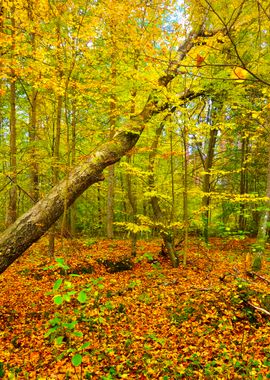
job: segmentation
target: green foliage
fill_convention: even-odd
[[[76,353],[72,358],[71,360],[72,364],[76,367],[80,365],[81,365],[82,361],[83,358],[81,354]]]
[[[188,320],[193,314],[195,310],[195,309],[193,306],[192,301],[187,301],[183,307],[181,308],[177,307],[174,311],[170,313],[170,318],[172,323],[176,325],[181,325],[183,322]]]
[[[252,263],[252,270],[254,271],[258,271],[262,269],[262,257],[260,253],[259,255],[255,255],[255,256]]]
[[[147,252],[143,254],[143,255],[136,258],[135,261],[136,262],[146,261],[151,262],[154,260],[154,257],[152,253]]]
[[[128,288],[133,289],[136,287],[142,286],[141,285],[141,280],[131,280],[128,285]]]
[[[58,356],[59,360],[66,356],[72,354],[71,361],[74,367],[80,366],[84,355],[87,355],[87,349],[91,344],[91,342],[81,342],[85,335],[78,329],[80,322],[85,321],[91,322],[93,324],[99,324],[103,322],[102,313],[106,310],[112,310],[113,306],[108,302],[103,306],[99,304],[100,312],[101,312],[98,318],[94,319],[89,319],[85,317],[85,309],[91,300],[96,306],[99,298],[99,291],[94,289],[103,289],[102,278],[91,279],[88,285],[81,289],[76,290],[72,280],[75,276],[71,275],[70,276],[71,281],[61,278],[56,280],[50,293],[53,297],[53,302],[59,309],[59,311],[55,312],[53,318],[48,321],[45,336],[59,348],[60,352]],[[63,259],[57,261],[56,267],[57,265],[66,270],[68,268]],[[73,313],[68,313],[68,309],[64,308],[66,303],[73,303]]]
[[[90,247],[97,243],[97,240],[93,238],[91,239],[87,239],[84,243],[86,247]]]
[[[3,378],[5,374],[4,365],[4,363],[2,362],[0,362],[0,378]]]

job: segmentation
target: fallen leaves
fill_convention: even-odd
[[[228,241],[214,240],[211,248],[190,244],[188,267],[172,268],[166,258],[159,256],[160,246],[159,241],[138,243],[138,253],[132,269],[116,273],[109,273],[99,260],[118,260],[131,254],[128,241],[97,241],[86,246],[83,242],[73,241],[72,246],[58,247],[57,257],[63,257],[58,262],[64,271],[48,260],[44,246],[47,241],[43,240],[5,272],[0,279],[1,307],[0,325],[1,359],[6,378],[28,379],[71,379],[82,375],[86,379],[143,379],[220,378],[267,378],[270,366],[270,345],[268,315],[260,312],[268,306],[269,282],[268,266],[259,276],[245,276],[245,256],[249,241]],[[49,321],[56,321],[63,334],[55,340],[48,335]],[[62,303],[52,301],[56,293],[61,298]],[[92,273],[81,270],[91,265]],[[70,292],[69,297],[65,297],[65,292]]]

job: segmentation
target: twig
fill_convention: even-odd
[[[264,309],[260,307],[258,307],[254,305],[249,302],[247,302],[248,305],[261,312],[265,314],[270,316],[270,312],[265,309]]]
[[[255,277],[254,276],[259,278],[263,280],[269,284],[270,284],[270,280],[269,280],[262,276],[257,274],[258,273],[256,273],[252,271],[246,271],[247,275],[251,277]]]

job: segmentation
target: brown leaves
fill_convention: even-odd
[[[54,269],[42,270],[53,263],[47,263],[45,239],[4,273],[0,280],[2,301],[0,323],[2,327],[0,338],[6,375],[17,372],[18,378],[24,379],[27,372],[30,379],[44,378],[65,379],[68,374],[74,379],[75,373],[71,361],[72,354],[65,354],[70,344],[78,346],[87,341],[91,344],[83,351],[82,374],[95,379],[108,378],[147,379],[170,379],[180,375],[184,378],[245,378],[268,374],[265,348],[269,346],[269,331],[267,315],[260,313],[260,307],[266,310],[267,300],[263,295],[269,291],[269,284],[259,278],[245,278],[245,250],[249,242],[215,240],[209,249],[190,243],[188,267],[172,269],[168,260],[159,256],[160,242],[138,242],[138,257],[134,259],[134,266],[132,270],[109,274],[103,265],[98,263],[98,259],[117,260],[130,254],[129,241],[100,241],[88,243],[77,241],[58,247],[57,255],[64,257],[70,268],[71,273],[90,264],[94,273],[80,272],[77,278]],[[53,318],[56,311],[66,320],[78,320],[76,328],[83,333],[83,338],[74,336],[73,343],[64,340],[60,347],[44,336],[48,321]],[[77,292],[92,283],[92,292],[88,293],[89,303],[72,302],[57,306],[53,304],[52,297],[47,295],[58,278],[70,281]],[[267,279],[267,272],[261,275]],[[256,306],[253,310],[248,303]],[[147,260],[151,255],[155,260]]]

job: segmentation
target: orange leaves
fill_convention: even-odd
[[[248,297],[249,287],[252,292],[251,304],[263,307],[255,292],[267,292],[267,284],[255,279],[239,282],[236,278],[245,278],[245,255],[241,256],[250,242],[236,241],[212,240],[212,246],[207,248],[190,243],[189,262],[186,268],[172,269],[168,261],[159,256],[160,241],[138,242],[137,258],[133,270],[111,274],[97,261],[104,258],[116,260],[130,253],[129,241],[89,240],[85,242],[73,241],[71,246],[67,241],[57,247],[59,255],[63,256],[73,271],[77,270],[78,276],[62,275],[53,270],[43,271],[42,265],[47,259],[45,252],[45,240],[41,241],[18,262],[7,270],[0,279],[0,296],[3,304],[0,325],[5,327],[0,337],[5,369],[9,363],[7,374],[16,368],[21,368],[22,379],[28,371],[30,379],[45,378],[64,380],[67,374],[72,377],[76,376],[70,358],[82,354],[82,371],[84,378],[94,373],[97,378],[108,377],[135,379],[175,378],[180,374],[185,378],[237,378],[241,366],[251,378],[254,373],[266,376],[268,369],[264,359],[265,349],[270,343],[267,321],[255,308],[253,317],[260,317],[260,329],[254,329],[246,314],[243,297]],[[56,310],[69,324],[76,320],[78,329],[85,337],[76,336],[67,342],[74,352],[65,357],[66,337],[58,347],[44,337],[46,322],[51,319]],[[77,293],[90,284],[87,303],[71,301],[66,305],[55,306],[47,293],[58,278],[72,283]],[[95,271],[91,274],[78,272],[80,267],[85,269],[89,261]],[[77,351],[86,342],[90,342],[82,352]],[[241,343],[241,357],[236,353]],[[252,337],[248,334],[252,328]]]

